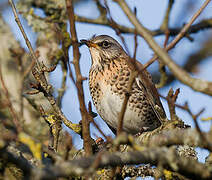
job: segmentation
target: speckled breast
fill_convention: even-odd
[[[122,104],[126,93],[131,71],[130,69],[124,61],[117,61],[115,60],[103,66],[95,67],[91,68],[89,76],[89,81],[90,91],[93,101],[98,113],[106,123],[116,129],[118,125],[118,119]],[[160,122],[154,112],[144,93],[142,88],[138,86],[135,80],[132,88],[125,113],[124,120],[123,129],[127,132],[134,134],[139,132],[143,129],[152,130],[160,126]]]

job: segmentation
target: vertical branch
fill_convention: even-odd
[[[165,32],[165,35],[164,48],[166,48],[169,38],[169,33],[170,35],[169,28],[169,21],[170,13],[174,3],[174,0],[169,0],[169,2],[168,7],[167,7],[165,16],[161,25],[160,28],[162,30]],[[160,78],[160,82],[155,86],[158,88],[159,88],[163,87],[166,83],[168,79],[167,75],[166,74],[165,64],[159,60],[158,63],[159,61],[159,66]]]
[[[58,148],[58,145],[60,132],[62,129],[62,124],[60,120],[57,120],[60,118],[52,114],[50,114],[50,115],[45,112],[42,106],[40,106],[39,109],[40,113],[49,126],[49,130],[51,137],[51,141],[50,148],[56,152],[57,152]]]
[[[174,92],[172,88],[169,90],[166,100],[167,99],[169,109],[170,113],[171,120],[173,121],[177,119],[177,117],[175,109],[175,104],[177,97],[180,92],[180,91],[179,87],[174,94]]]
[[[109,17],[108,20],[111,26],[116,33],[117,37],[118,35],[121,40],[123,44],[128,55],[130,55],[130,53],[126,43],[123,36],[122,37],[121,32],[117,25],[117,24],[113,19],[111,15],[109,7],[107,3],[107,0],[104,0],[104,4],[105,6]]]
[[[84,78],[82,77],[79,64],[80,54],[78,45],[78,41],[76,32],[75,23],[74,13],[73,2],[72,0],[66,0],[66,4],[67,10],[68,15],[70,24],[70,30],[73,46],[73,62],[76,74],[76,84],[79,102],[80,104],[80,110],[82,118],[82,127],[83,143],[86,155],[88,156],[88,155],[92,154],[92,150],[91,143],[89,125],[89,115],[86,109],[85,103],[84,100],[83,86],[82,83]]]
[[[137,33],[135,28],[134,37],[134,41],[135,45],[134,49],[133,60],[135,61],[136,60],[137,50],[138,45],[137,38]],[[137,10],[135,6],[134,11],[135,16],[137,14]]]
[[[169,2],[168,7],[167,7],[165,16],[162,23],[160,27],[160,29],[166,31],[168,28],[170,13],[174,3],[174,0],[169,0]]]
[[[75,85],[75,83],[69,61],[69,49],[71,45],[71,40],[68,32],[67,31],[67,24],[65,23],[61,23],[63,24],[55,24],[55,30],[59,40],[60,40],[62,46],[61,49],[63,54],[61,57],[61,65],[63,74],[62,77],[62,84],[59,90],[58,91],[58,95],[57,100],[56,100],[59,107],[61,107],[62,101],[66,88],[66,82],[68,75],[68,67],[69,69],[69,76],[73,82]]]
[[[132,86],[135,80],[135,78],[138,74],[138,71],[136,71],[136,68],[135,69],[135,71],[132,72],[130,76],[128,84],[127,91],[125,95],[124,102],[122,104],[120,114],[119,112],[118,122],[117,135],[120,135],[121,131],[122,133],[123,125],[123,121],[125,113],[127,106],[128,101],[130,96],[130,93],[132,89]],[[136,60],[137,44],[138,46],[137,41],[137,35],[136,30],[134,36],[135,42],[135,46],[134,51],[133,58],[129,59],[133,62],[130,63],[132,63],[135,68],[136,65]],[[137,11],[135,7],[134,12],[136,16]]]

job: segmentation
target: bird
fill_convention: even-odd
[[[133,82],[131,92],[127,91],[130,76],[134,70],[129,65],[129,63],[132,59],[115,39],[107,35],[97,35],[99,36],[94,36],[90,39],[82,39],[80,44],[85,44],[89,49],[92,61],[89,73],[89,87],[94,106],[96,107],[97,112],[100,116],[107,124],[111,130],[115,133],[117,132],[118,124],[118,119],[125,96],[128,93],[129,97],[123,119],[123,131],[132,134],[136,134],[143,131],[151,131],[162,125],[161,114],[165,117],[165,112],[162,105],[156,88],[152,81],[151,75],[145,69],[141,74],[144,76],[137,76]],[[136,66],[143,67],[141,63],[136,60]],[[162,113],[158,113],[155,107],[159,107]]]

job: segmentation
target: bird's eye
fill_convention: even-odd
[[[105,40],[104,42],[103,40],[102,46],[104,47],[108,47],[109,46],[109,42]]]
[[[98,44],[100,46],[104,48],[108,48],[110,46],[110,42],[108,40],[104,40],[104,41]]]

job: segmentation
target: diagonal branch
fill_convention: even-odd
[[[51,89],[51,85],[49,85],[46,78],[44,74],[44,69],[42,68],[40,63],[37,57],[36,56],[31,44],[25,32],[18,16],[17,11],[14,4],[13,0],[8,0],[12,8],[15,19],[24,38],[29,50],[30,54],[32,58],[32,61],[36,62],[35,66],[32,70],[32,73],[34,77],[37,81],[39,85],[42,89],[42,91],[39,91],[44,93],[44,95],[51,105],[55,112],[60,118],[66,126],[73,130],[77,133],[79,133],[80,130],[78,129],[81,129],[80,125],[73,124],[73,123],[66,118],[60,109],[57,105],[55,100],[50,90]]]
[[[192,88],[193,90],[201,92],[210,95],[212,95],[212,82],[209,82],[204,80],[193,78],[170,58],[166,51],[174,47],[178,41],[179,42],[182,39],[189,28],[194,21],[208,4],[211,0],[206,0],[204,4],[202,6],[192,18],[188,24],[186,24],[182,30],[174,40],[169,44],[165,50],[163,49],[156,43],[151,35],[143,26],[138,20],[134,14],[130,9],[124,0],[119,0],[121,1],[115,1],[117,2],[128,17],[131,22],[135,27],[138,33],[143,36],[143,37],[161,60],[162,62],[166,64],[178,80]],[[158,58],[154,57],[154,60]]]

